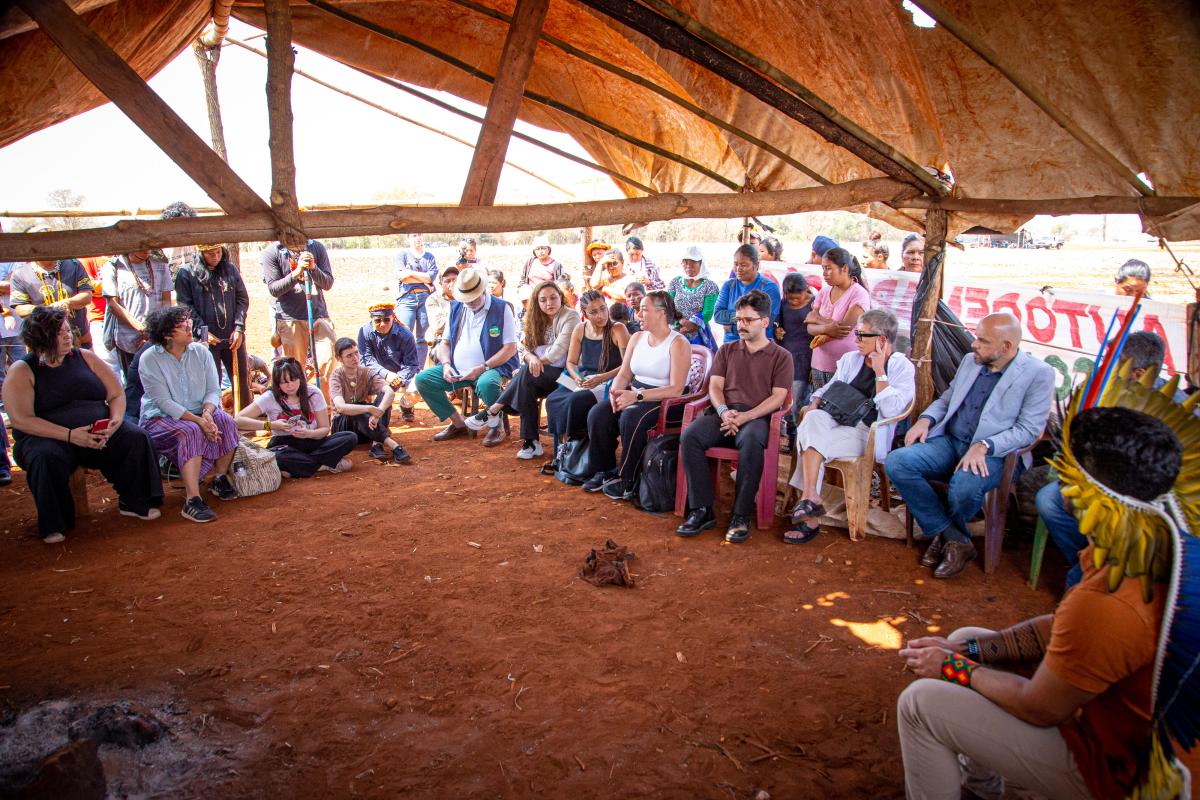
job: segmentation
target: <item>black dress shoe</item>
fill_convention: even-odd
[[[691,510],[683,523],[677,527],[677,535],[681,537],[690,537],[695,536],[707,529],[715,527],[716,523],[716,517],[711,507],[700,507]]]
[[[941,579],[953,577],[959,575],[970,561],[976,558],[977,552],[972,542],[960,543],[954,541],[946,543],[942,560],[934,572],[934,577]]]
[[[450,423],[447,427],[438,433],[433,435],[432,438],[435,441],[446,441],[457,437],[466,433],[468,429],[465,425],[461,426]]]
[[[750,533],[750,520],[748,516],[735,514],[731,516],[728,530],[726,534],[725,541],[732,543],[743,543],[748,540]]]
[[[937,567],[941,563],[944,550],[946,545],[946,541],[942,533],[938,533],[933,538],[926,550],[920,561],[920,565],[931,568]]]

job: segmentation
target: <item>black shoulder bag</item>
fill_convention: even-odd
[[[827,385],[820,399],[819,407],[827,413],[840,425],[852,427],[863,421],[875,408],[874,400],[845,381],[835,381]]]

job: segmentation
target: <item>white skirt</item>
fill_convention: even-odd
[[[844,458],[855,458],[864,455],[870,427],[860,422],[854,427],[839,425],[827,412],[815,408],[804,415],[797,432],[797,467],[790,480],[790,485],[799,489],[803,488],[803,453],[810,447],[822,455],[823,459],[817,481],[817,491],[820,491],[823,480],[825,461]]]

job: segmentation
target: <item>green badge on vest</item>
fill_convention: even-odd
[[[488,332],[490,337],[499,337],[501,334],[501,327],[494,325],[489,326]]]

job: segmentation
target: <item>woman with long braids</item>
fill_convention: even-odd
[[[807,318],[807,329],[814,337],[811,345],[813,349],[810,388],[815,390],[825,385],[832,377],[841,356],[856,349],[855,339],[851,336],[861,315],[871,307],[870,298],[858,260],[843,248],[830,249],[821,259],[824,284],[812,303],[812,309]]]
[[[549,431],[566,440],[578,439],[586,435],[587,414],[603,395],[603,385],[617,375],[630,334],[625,325],[612,319],[604,295],[594,290],[583,293],[580,300],[584,313],[584,321],[578,324],[572,332],[566,363],[566,373],[580,386],[575,392],[562,385],[546,399],[546,412]]]
[[[330,414],[323,395],[314,385],[305,382],[303,369],[295,358],[287,357],[277,360],[273,366],[270,389],[240,411],[236,419],[240,430],[265,430],[272,435],[267,447],[276,454],[278,466],[285,477],[310,477],[320,470],[335,472],[349,471],[353,465],[347,456],[357,444],[357,435],[350,430],[331,434]]]
[[[565,365],[572,332],[579,323],[579,313],[565,305],[565,297],[561,287],[552,281],[542,281],[534,287],[524,326],[522,365],[495,403],[466,420],[467,426],[476,431],[490,428],[483,445],[493,446],[503,441],[502,415],[508,413],[519,414],[522,445],[516,457],[527,460],[543,454],[539,439],[539,400],[549,395],[558,387],[557,380]]]
[[[239,388],[238,408],[249,404],[250,398],[245,340],[245,324],[249,303],[248,294],[240,272],[230,259],[224,245],[197,245],[198,251],[176,275],[175,288],[178,303],[191,309],[196,325],[196,341],[207,345],[216,363],[218,374],[233,375],[233,351],[237,352],[237,384]]]

